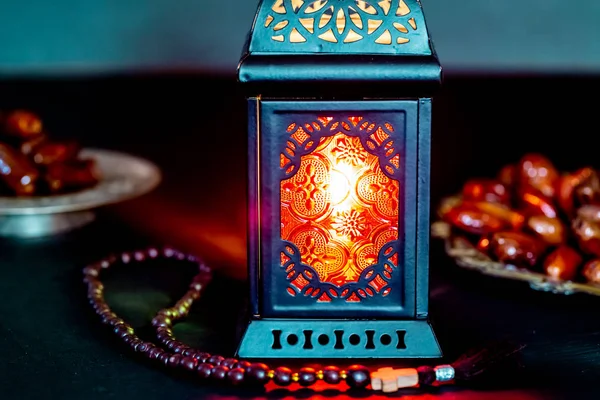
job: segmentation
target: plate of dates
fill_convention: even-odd
[[[99,207],[124,201],[144,194],[152,190],[160,183],[161,175],[159,168],[149,161],[132,155],[104,149],[82,148],[76,141],[56,141],[46,132],[39,117],[27,110],[16,110],[0,115],[0,237],[38,237],[65,232],[84,225],[94,220],[95,215],[93,210]]]
[[[444,240],[446,253],[461,267],[471,269],[492,276],[528,282],[533,289],[561,294],[585,293],[600,296],[600,174],[593,167],[583,167],[578,170],[566,172],[557,170],[551,160],[542,154],[530,153],[524,155],[517,163],[503,166],[495,178],[474,178],[463,184],[461,193],[443,199],[437,210],[438,220],[432,224],[432,236]]]

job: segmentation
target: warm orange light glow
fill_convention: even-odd
[[[281,238],[294,243],[301,253],[302,262],[314,268],[322,281],[340,285],[356,281],[365,268],[376,263],[379,251],[385,243],[398,239],[398,216],[399,182],[388,177],[381,171],[378,158],[365,150],[359,139],[339,132],[322,140],[312,153],[302,157],[301,163],[295,175],[281,182]],[[292,284],[300,289],[306,282],[300,275]],[[374,284],[383,286],[384,282],[381,278],[373,280]],[[318,301],[330,301],[325,293]],[[302,130],[293,134],[302,140]],[[360,301],[356,296],[347,301]]]

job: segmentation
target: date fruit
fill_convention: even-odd
[[[5,112],[0,109],[0,196],[43,196],[77,191],[94,185],[100,180],[92,161],[80,161],[79,155],[81,148],[78,142],[74,140],[62,141],[54,141],[45,129],[39,116],[27,110],[14,110]]]
[[[575,209],[579,206],[589,204],[596,204],[600,203],[600,180],[596,171],[588,166],[580,169],[574,173],[570,174],[565,174],[557,181],[557,190],[556,201],[565,214],[572,217]]]
[[[34,193],[36,180],[38,179],[39,173],[32,163],[23,155],[16,150],[6,144],[0,143],[0,177],[9,189],[19,196],[30,195]]]
[[[37,146],[31,155],[35,163],[39,165],[47,165],[59,162],[65,163],[71,160],[75,159],[80,149],[78,144],[74,142],[49,142]]]
[[[476,202],[472,203],[473,207],[486,213],[503,221],[514,230],[520,230],[523,226],[525,222],[525,216],[521,213],[512,209],[508,206],[496,203],[482,202]]]
[[[99,175],[92,159],[74,161],[67,163],[56,163],[49,165],[47,169],[46,180],[49,187],[52,192],[56,192],[68,189],[84,187],[90,187],[96,184],[99,180]]]
[[[600,284],[600,259],[592,259],[584,265],[582,273],[585,279],[589,282],[595,284]]]
[[[546,216],[538,215],[530,216],[527,222],[527,228],[547,243],[551,245],[558,245],[564,243],[566,238],[566,230],[562,221],[557,218],[550,218]]]
[[[489,246],[489,250],[492,256],[497,260],[501,262],[530,268],[535,266],[547,247],[538,239],[522,232],[504,231],[506,232],[498,232],[491,235]]]
[[[559,178],[559,174],[557,170],[550,160],[541,154],[532,153],[524,155],[518,164],[519,182],[520,190],[525,190],[532,188],[548,198],[554,198],[556,184]]]
[[[499,171],[498,176],[498,181],[503,184],[506,188],[510,188],[515,186],[517,181],[517,166],[509,164],[505,166]]]
[[[580,249],[585,253],[599,257],[600,257],[600,206],[587,205],[580,208],[577,213],[577,217],[572,221],[572,228],[578,243]]]
[[[42,134],[42,120],[35,114],[25,110],[17,110],[9,113],[6,117],[4,123],[4,132],[8,135],[24,140],[29,140],[37,136]]]
[[[524,213],[528,215],[543,215],[549,218],[558,218],[558,213],[556,208],[549,199],[542,195],[531,190],[527,190],[521,194],[520,200],[519,204]]]
[[[581,255],[574,249],[566,245],[561,245],[551,252],[544,261],[544,271],[551,278],[559,280],[572,280],[577,276],[578,268],[582,261]]]
[[[510,200],[509,194],[505,186],[501,182],[489,179],[478,179],[476,180],[470,180],[464,184],[462,196],[464,200],[479,202],[484,202],[508,204]]]
[[[500,231],[508,228],[508,227],[505,221],[470,205],[466,204],[461,204],[454,207],[445,214],[445,219],[453,226],[461,230],[474,234],[482,234]]]

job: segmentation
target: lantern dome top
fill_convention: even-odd
[[[272,0],[262,2],[256,17],[249,46],[250,53],[343,53],[430,55],[431,50],[420,4],[415,0]]]
[[[334,86],[336,82],[386,82],[387,86],[396,82],[405,82],[439,83],[441,72],[428,32],[419,0],[261,0],[243,52],[238,71],[238,79],[244,83],[266,84],[276,82],[280,84],[300,83],[304,92],[318,80]]]

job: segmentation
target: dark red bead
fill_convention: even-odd
[[[156,347],[152,349],[147,353],[149,359],[156,359],[165,352],[164,351],[164,350]]]
[[[118,325],[123,325],[124,323],[124,321],[120,318],[115,316],[114,318],[111,318],[107,321],[109,325],[115,327]]]
[[[135,351],[141,353],[142,353],[146,352],[148,348],[148,344],[144,342],[141,342],[135,347]]]
[[[233,366],[236,368],[242,368],[247,369],[251,364],[250,362],[246,361],[239,361]]]
[[[227,376],[228,380],[232,385],[236,386],[242,384],[244,381],[245,374],[245,370],[242,368],[233,368],[228,371]]]
[[[352,365],[346,370],[347,375],[346,382],[349,387],[358,389],[360,388],[364,388],[370,384],[370,375],[369,371],[366,367],[359,365]]]
[[[211,358],[211,354],[203,352],[199,353],[197,353],[194,357],[201,363],[206,363]]]
[[[118,324],[113,326],[113,332],[117,334],[118,336],[119,332],[126,331],[127,331],[127,326],[124,325],[126,324]]]
[[[106,324],[110,324],[110,322],[115,316],[113,312],[102,313],[102,323]]]
[[[338,367],[332,366],[328,366],[323,369],[323,379],[326,383],[331,384],[337,384],[340,382],[341,378],[340,374],[340,370]]]
[[[167,344],[168,349],[174,352],[174,351],[178,346],[179,348],[180,343],[176,340],[171,340],[173,341],[170,341],[168,345]]]
[[[180,363],[180,366],[184,369],[190,371],[195,371],[198,364],[198,362],[192,357],[186,357],[185,356],[181,359]]]
[[[277,367],[274,371],[274,375],[273,379],[274,383],[275,383],[280,386],[287,386],[291,384],[292,382],[292,372],[289,368],[285,367]]]
[[[173,350],[174,353],[178,354],[182,354],[184,351],[189,349],[189,347],[181,344],[180,345],[175,347]]]
[[[222,365],[220,364],[224,361],[224,357],[218,355],[214,355],[209,358],[208,362],[214,365]]]
[[[155,317],[152,321],[152,325],[156,327],[168,327],[172,325],[170,318],[167,317],[163,315],[160,315]]]
[[[118,326],[114,328],[113,332],[119,337],[123,337],[124,335],[129,334],[129,332],[128,327],[127,327],[124,325],[118,325]]]
[[[163,251],[163,255],[168,258],[173,257],[175,250],[169,247],[164,247],[162,251]]]
[[[157,335],[170,332],[171,330],[171,328],[169,327],[159,327],[156,329],[156,333]]]
[[[173,333],[171,329],[169,328],[159,328],[157,331],[157,335],[164,335],[170,338],[171,339],[173,339]]]
[[[152,258],[156,258],[158,255],[158,250],[155,248],[148,248],[146,251],[148,257]]]
[[[237,359],[231,358],[226,358],[219,364],[225,366],[231,369],[231,368],[235,367],[234,366],[238,361]]]
[[[305,387],[313,385],[317,380],[316,376],[316,372],[314,368],[305,367],[300,369],[298,373],[298,381],[299,385]]]
[[[179,366],[180,362],[181,362],[182,356],[178,354],[174,354],[169,357],[168,365],[171,367],[175,367]]]
[[[253,363],[246,367],[246,380],[250,383],[254,384],[263,385],[269,381],[269,377],[268,374],[269,368],[266,364],[260,363]]]
[[[129,344],[133,339],[134,341],[135,336],[129,334],[127,335],[122,336],[122,339],[124,343]]]
[[[148,353],[151,351],[156,348],[156,347],[157,346],[152,343],[146,343],[147,346],[146,347],[145,351],[143,352]]]
[[[125,252],[121,254],[121,259],[122,263],[126,264],[130,262],[131,258],[130,254],[126,252]]]
[[[138,346],[142,345],[143,343],[143,341],[136,337],[135,339],[130,342],[130,347],[134,350],[136,350]]]
[[[188,357],[194,357],[195,353],[196,354],[194,350],[190,348],[186,348],[182,353],[183,356]]]
[[[227,367],[218,365],[213,368],[211,372],[211,377],[215,380],[220,381],[224,381],[227,377],[227,375],[230,369]]]
[[[165,352],[158,356],[158,358],[159,362],[165,365],[168,365],[171,355],[170,353],[166,352]]]
[[[205,379],[209,378],[211,376],[212,370],[215,367],[211,364],[203,363],[198,365],[197,370],[197,374],[200,378]]]
[[[94,307],[94,308],[98,315],[102,316],[106,313],[111,311],[110,310],[109,307],[105,304],[103,302],[99,301],[99,303],[98,301]]]
[[[88,302],[92,307],[93,308],[100,307],[99,302],[100,302],[102,298],[102,294],[100,293],[91,293],[93,294],[88,294],[89,301]]]
[[[172,340],[172,335],[169,334],[164,332],[160,332],[162,333],[157,334],[157,339],[164,344],[166,344],[167,341]]]

